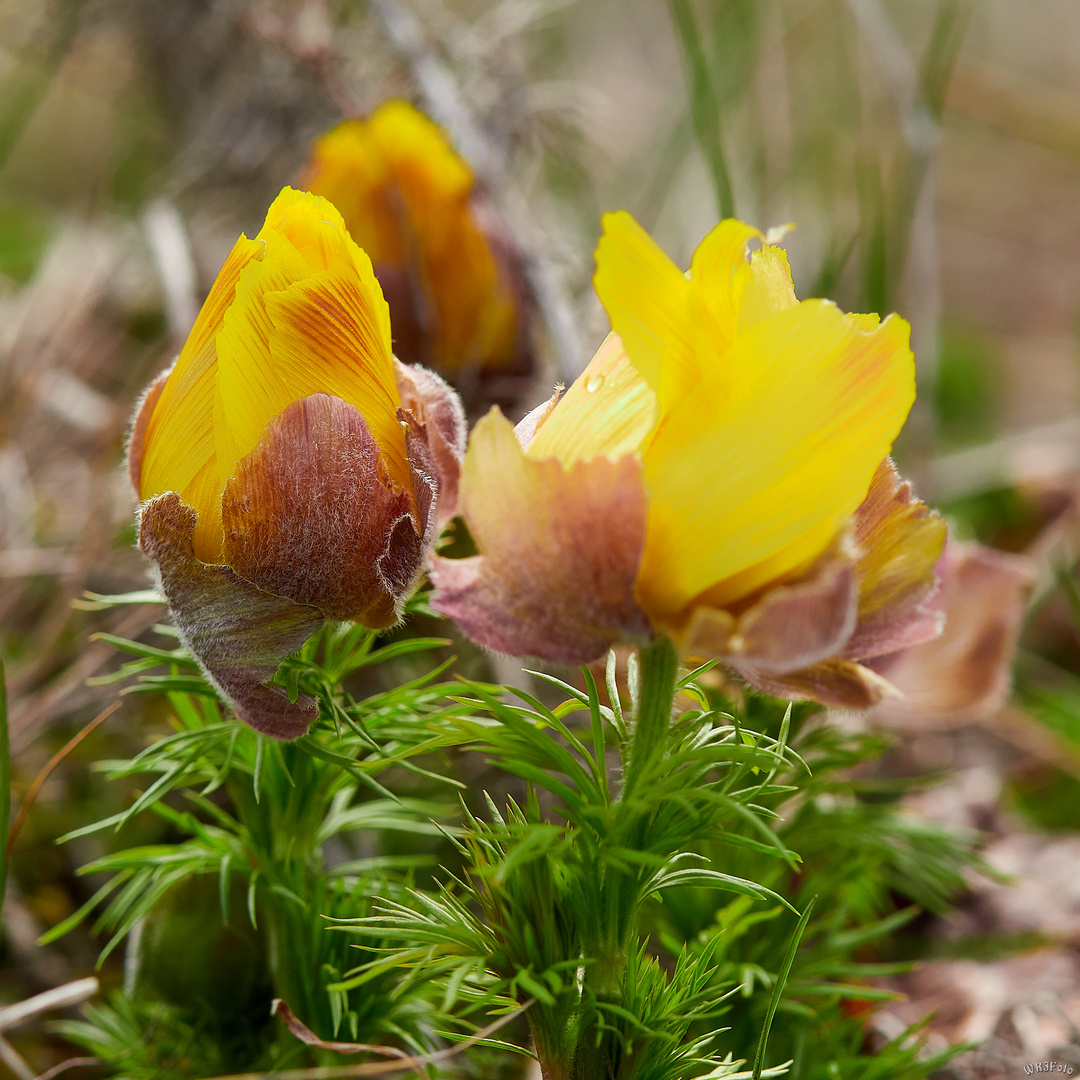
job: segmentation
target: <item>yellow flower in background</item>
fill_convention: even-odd
[[[766,238],[733,218],[722,222],[701,242],[685,275],[625,212],[606,215],[597,254],[596,290],[615,331],[565,396],[524,420],[517,435],[495,410],[476,426],[464,461],[459,506],[481,555],[461,561],[435,560],[436,607],[459,621],[478,642],[498,650],[571,663],[594,660],[613,642],[667,633],[689,654],[722,656],[749,678],[787,678],[795,694],[828,697],[829,687],[806,690],[804,670],[828,662],[834,697],[873,698],[883,692],[882,680],[855,661],[937,634],[939,615],[927,606],[935,586],[934,567],[944,541],[944,526],[899,482],[887,456],[914,400],[914,364],[903,319],[845,315],[827,300],[796,301],[784,252],[770,243],[748,256],[749,242]]]
[[[326,617],[354,620],[376,628],[394,624],[422,569],[439,521],[452,514],[465,422],[456,396],[436,375],[398,363],[391,353],[389,313],[369,259],[351,238],[335,208],[325,199],[286,188],[269,209],[264,227],[253,240],[241,235],[223,267],[175,364],[152,384],[138,409],[129,449],[130,477],[140,499],[140,545],[156,564],[159,580],[186,643],[240,717],[265,733],[292,737],[303,732],[315,715],[311,699],[290,703],[283,692],[265,685],[286,655],[297,648]]]
[[[345,121],[317,140],[299,186],[328,198],[339,209],[353,238],[368,254],[390,303],[396,354],[404,360],[429,364],[451,377],[467,370],[501,371],[523,365],[525,357],[520,271],[500,228],[478,200],[473,169],[454,151],[441,128],[404,100],[386,100],[367,117]]]

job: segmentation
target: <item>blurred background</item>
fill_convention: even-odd
[[[955,535],[1030,558],[1036,584],[1026,610],[1012,698],[961,716],[930,704],[887,718],[898,744],[881,769],[939,778],[911,803],[914,811],[982,832],[985,859],[1014,881],[976,880],[951,921],[919,930],[937,943],[938,958],[898,983],[909,999],[878,1013],[882,1033],[935,1009],[934,1038],[986,1040],[951,1066],[954,1077],[1018,1075],[1025,1063],[1050,1057],[1080,1065],[1080,649],[1075,563],[1080,424],[1080,4],[1062,0],[670,0],[61,0],[0,0],[0,650],[7,668],[16,803],[58,748],[117,697],[115,687],[94,683],[119,663],[101,631],[136,637],[161,617],[154,605],[96,611],[79,597],[144,588],[147,568],[134,548],[134,500],[121,465],[128,417],[141,389],[175,354],[236,235],[257,232],[271,198],[302,171],[312,140],[339,120],[396,95],[415,101],[446,126],[525,254],[536,314],[537,378],[520,389],[517,416],[582,370],[607,329],[589,282],[601,212],[628,208],[682,266],[723,211],[765,227],[796,222],[786,241],[798,295],[833,297],[845,310],[898,311],[912,323],[921,394],[897,455],[921,496],[950,515]],[[132,752],[145,738],[145,708],[129,699],[51,773],[17,839],[0,956],[0,1005],[92,971],[98,942],[86,932],[41,949],[37,935],[70,914],[91,892],[74,870],[103,850],[98,836],[55,847],[57,835],[114,811],[131,792],[102,780],[90,763]],[[118,962],[101,976],[115,986]]]

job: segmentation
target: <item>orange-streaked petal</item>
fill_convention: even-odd
[[[381,450],[389,478],[396,487],[408,489],[411,483],[402,430],[396,416],[400,401],[388,339],[384,334],[382,295],[367,293],[354,276],[330,271],[293,284],[285,293],[266,297],[274,326],[270,346],[276,367],[295,399],[321,391],[341,398],[359,409]]]
[[[145,447],[146,432],[156,404],[162,393],[172,369],[172,365],[167,369],[160,373],[143,392],[136,406],[128,442],[127,454],[128,476],[133,490],[138,497],[141,485],[142,463]]]
[[[393,308],[396,346],[403,357],[455,372],[465,367],[504,369],[529,349],[521,334],[521,297],[527,291],[520,270],[520,260],[505,228],[476,191],[473,170],[455,151],[443,129],[404,100],[382,102],[367,118],[347,121],[316,142],[304,184],[336,202],[353,237],[369,252]]]
[[[185,504],[198,509],[198,516],[193,535],[194,552],[201,561],[214,564],[220,561],[222,539],[221,516],[221,503],[222,481],[217,458],[215,454],[209,458],[203,468],[179,493]]]
[[[146,426],[139,495],[143,500],[170,490],[183,492],[216,453],[213,426],[215,397],[216,359],[215,338],[227,309],[232,302],[240,275],[251,262],[262,257],[266,244],[241,235],[217,277]]]
[[[725,607],[777,579],[803,572],[829,544],[864,498],[874,473],[898,433],[914,399],[914,369],[906,323],[893,316],[871,335],[854,328],[830,302],[807,301],[754,326],[730,348],[720,370],[706,372],[694,393],[664,420],[644,456],[650,501],[649,532],[638,587],[639,600],[654,619],[671,618],[697,598],[711,606]]]
[[[432,561],[433,607],[459,623],[469,636],[483,646],[514,655],[535,655],[557,663],[584,663],[598,658],[617,640],[648,640],[649,622],[634,602],[633,585],[643,543],[646,509],[638,459],[630,455],[614,461],[602,456],[565,468],[557,459],[535,460],[523,452],[510,423],[495,409],[473,429],[462,470],[459,507],[481,555],[461,560],[436,558]]]
[[[566,466],[601,455],[615,458],[640,451],[655,426],[657,410],[656,396],[624,351],[620,338],[612,332],[606,339],[590,363],[539,427],[528,447],[528,455],[533,458],[556,457]]]
[[[269,293],[282,292],[308,272],[305,262],[291,243],[277,233],[264,229],[262,240],[266,247],[264,257],[245,268],[237,282],[234,302],[225,313],[216,341],[218,358],[214,425],[215,445],[219,466],[220,487],[224,486],[236,462],[254,448],[270,420],[295,398],[273,361],[270,344],[274,323],[266,305]]]

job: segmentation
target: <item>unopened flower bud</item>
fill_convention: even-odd
[[[266,734],[290,739],[304,733],[317,714],[313,699],[289,702],[283,690],[267,685],[281,663],[328,617],[380,628],[396,623],[434,541],[437,523],[452,513],[464,432],[463,413],[452,390],[432,373],[398,364],[391,353],[389,312],[366,255],[352,240],[331,203],[286,188],[270,208],[263,230],[251,241],[242,235],[227,260],[175,365],[152,384],[137,411],[129,452],[130,477],[141,501],[139,545],[152,559],[183,639],[239,717]]]

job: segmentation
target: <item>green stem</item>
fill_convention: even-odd
[[[678,30],[688,70],[691,98],[691,114],[696,135],[712,177],[720,216],[724,218],[734,217],[735,211],[733,189],[723,150],[720,112],[718,100],[694,15],[689,0],[669,0],[672,16]]]
[[[627,799],[664,749],[671,721],[679,659],[675,645],[665,636],[659,633],[653,643],[639,651],[639,700],[627,757],[622,798]]]

